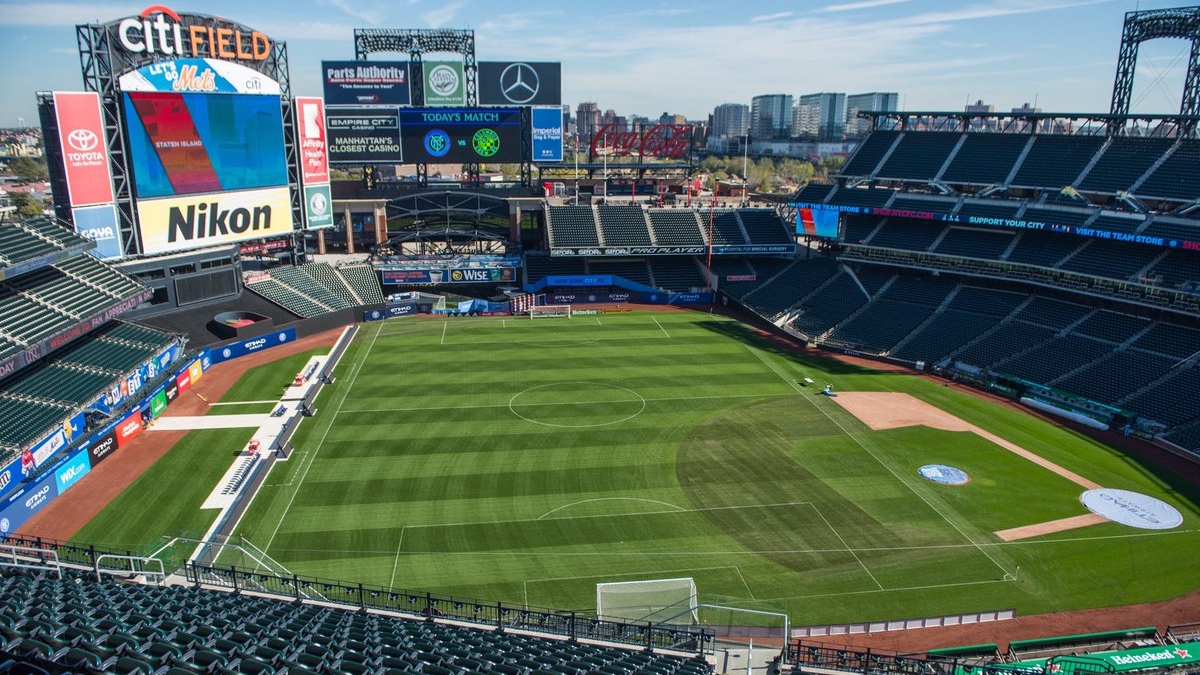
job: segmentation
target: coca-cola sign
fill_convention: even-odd
[[[625,131],[620,133],[613,123],[601,128],[593,137],[590,149],[591,156],[607,153],[612,156],[626,156],[637,155],[643,157],[667,158],[676,159],[684,157],[690,148],[692,135],[692,126],[687,124],[673,125],[656,125],[644,132]]]

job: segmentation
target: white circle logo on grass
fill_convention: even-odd
[[[1116,489],[1103,488],[1086,491],[1081,495],[1080,500],[1090,511],[1115,522],[1140,529],[1162,530],[1175,528],[1182,524],[1183,518],[1179,511],[1159,499],[1131,491]]]
[[[962,485],[967,483],[970,479],[969,475],[957,468],[946,465],[936,464],[922,465],[917,472],[924,478],[933,482],[946,485]]]

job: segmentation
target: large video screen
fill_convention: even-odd
[[[521,142],[522,131],[520,110],[511,108],[472,109],[468,108],[415,108],[400,110],[400,134],[405,162],[452,163],[516,163],[522,161]]]
[[[288,185],[280,100],[278,96],[243,94],[200,94],[157,92],[128,92],[123,95],[126,123],[137,199],[143,199],[282,186]]]

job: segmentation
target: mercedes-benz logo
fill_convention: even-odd
[[[88,129],[77,129],[68,133],[67,138],[67,142],[71,147],[80,152],[85,152],[93,150],[98,145],[99,141],[98,136],[92,131]]]
[[[512,63],[503,70],[500,77],[500,86],[502,95],[509,101],[516,104],[522,104],[530,102],[538,95],[540,80],[536,71],[532,66],[526,63]]]

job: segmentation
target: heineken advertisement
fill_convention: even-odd
[[[1200,641],[1180,644],[1156,646],[1113,652],[1053,657],[1049,659],[1024,661],[996,665],[991,667],[997,672],[1038,673],[1053,673],[1061,675],[1071,675],[1077,670],[1091,674],[1098,672],[1120,673],[1144,670],[1170,669],[1200,663]]]

